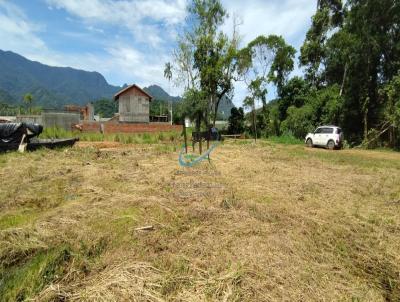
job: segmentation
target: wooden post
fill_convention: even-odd
[[[183,126],[183,132],[185,144],[185,151],[187,155],[188,152],[187,141],[187,137],[186,128],[185,121],[184,119]]]

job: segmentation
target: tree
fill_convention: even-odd
[[[170,62],[167,62],[165,65],[164,73],[164,77],[170,82],[172,78],[172,66]]]
[[[300,63],[301,65],[306,67],[306,79],[314,86],[320,85],[323,80],[320,71],[321,64],[322,64],[326,55],[326,44],[329,32],[342,24],[343,12],[342,0],[318,0],[316,13],[312,19],[312,27],[307,31],[305,42],[301,48]]]
[[[28,93],[24,95],[23,100],[27,107],[28,107],[29,113],[32,113],[32,108],[33,98],[32,94]]]
[[[228,129],[229,134],[240,134],[244,132],[245,122],[245,120],[244,111],[242,107],[238,108],[234,107],[231,110],[231,114],[228,120],[229,124]]]
[[[223,97],[229,95],[233,92],[233,81],[235,77],[235,64],[238,40],[236,29],[234,31],[233,37],[230,38],[219,29],[224,23],[226,17],[226,13],[219,0],[194,0],[189,7],[189,11],[191,19],[190,26],[181,39],[178,48],[174,54],[176,64],[178,72],[178,79],[185,84],[185,90],[191,92],[186,95],[201,95],[206,98],[206,102],[200,102],[205,105],[199,113],[197,118],[201,118],[207,125],[212,117],[214,127],[216,121],[219,104]]]
[[[287,119],[283,122],[281,127],[284,133],[293,135],[298,138],[304,138],[306,134],[314,129],[315,125],[315,120],[314,111],[311,105],[306,105],[299,108],[292,106],[289,107],[287,113]]]
[[[171,85],[172,73],[172,66],[170,62],[167,62],[165,65],[164,73],[164,77],[168,80],[169,84],[169,86]],[[170,105],[170,109],[169,111],[171,116],[170,121],[172,126],[173,120],[173,109],[172,102],[170,102],[169,107]],[[171,94],[171,87],[169,87],[169,94],[170,92]]]
[[[400,70],[399,75],[395,76],[390,83],[386,85],[382,91],[381,91],[387,99],[386,105],[384,111],[384,128],[380,134],[381,136],[385,131],[389,131],[389,143],[391,147],[396,147],[397,136],[399,136],[400,124]]]
[[[290,106],[294,106],[298,108],[304,105],[306,102],[307,97],[310,92],[310,87],[306,80],[300,77],[296,76],[291,79],[282,87],[279,102],[278,101],[279,119],[282,121],[286,119],[287,115],[287,110]]]
[[[253,117],[252,120],[255,139],[257,139],[257,128],[264,131],[268,126],[269,121],[266,106],[267,102],[266,98],[268,93],[267,87],[270,82],[275,84],[280,95],[290,73],[294,67],[294,62],[295,48],[286,44],[283,38],[275,35],[271,35],[267,37],[261,35],[249,43],[247,47],[241,50],[238,55],[238,70],[246,84],[248,89],[249,95],[245,100],[244,104],[247,108],[251,108]],[[261,101],[262,105],[261,116],[257,117],[256,108],[256,102]]]
[[[252,128],[255,141],[257,141],[257,116],[254,97],[248,96],[244,99],[243,103],[244,107],[248,109],[251,109],[252,123]]]
[[[93,103],[94,107],[95,114],[100,116],[104,118],[112,118],[118,110],[117,102],[113,100],[109,99],[102,99],[98,100]]]

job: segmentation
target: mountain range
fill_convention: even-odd
[[[96,72],[91,72],[75,69],[68,67],[54,67],[30,60],[20,55],[10,51],[4,51],[0,50],[0,103],[5,103],[11,105],[18,105],[22,104],[23,96],[28,93],[32,94],[35,105],[45,108],[61,109],[67,104],[72,104],[83,105],[91,101],[95,101],[101,99],[111,99],[116,92],[124,87],[110,85],[100,73]],[[143,88],[157,100],[177,102],[181,101],[180,97],[172,97],[159,86],[155,85]],[[225,118],[230,114],[230,110],[233,106],[232,102],[228,99],[221,100],[220,112]]]

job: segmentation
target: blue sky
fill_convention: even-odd
[[[164,63],[172,60],[172,52],[175,46],[177,36],[185,24],[187,0],[19,0],[0,0],[0,49],[14,51],[30,59],[54,66],[67,66],[102,73],[108,82],[114,85],[136,83],[142,86],[157,84],[161,86],[172,94],[181,94],[181,87],[170,87],[163,76]],[[280,34],[292,45],[298,49],[303,41],[316,5],[316,0],[221,0],[230,16],[223,29],[228,33],[232,33],[232,18],[237,15],[242,24],[239,28],[243,45],[259,35]],[[239,106],[246,93],[244,83],[236,83],[234,103]],[[273,97],[273,88],[269,97]]]

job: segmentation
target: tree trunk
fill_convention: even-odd
[[[364,140],[367,141],[368,137],[368,110],[365,110],[364,113],[363,121],[364,127]]]
[[[367,141],[368,139],[368,116],[369,106],[370,98],[367,96],[364,101],[362,108],[363,114],[363,124],[364,128],[363,131],[364,141]]]
[[[391,126],[389,130],[389,146],[392,148],[396,147],[395,146],[395,135],[394,130],[395,130],[393,126]]]
[[[201,113],[198,113],[196,121],[196,132],[200,132],[201,122]]]
[[[218,99],[215,104],[214,111],[213,126],[214,128],[216,124],[216,122],[218,111],[219,104],[221,99]]]
[[[254,102],[252,107],[253,111],[253,126],[254,132],[255,142],[257,142],[257,132],[256,119],[256,115],[255,104]]]
[[[340,98],[343,94],[344,88],[346,76],[347,76],[348,65],[347,61],[345,65],[344,72],[342,82],[340,92]]]

